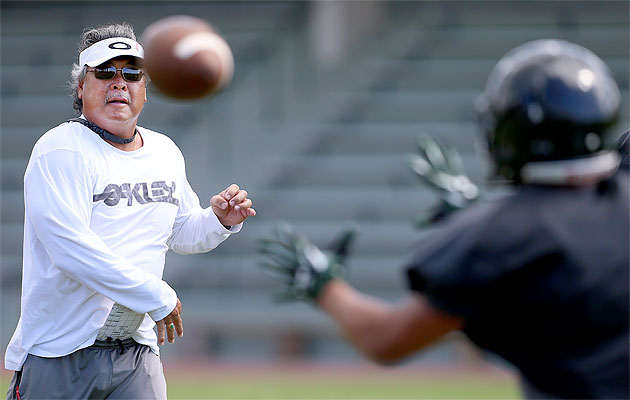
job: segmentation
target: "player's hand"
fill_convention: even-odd
[[[218,194],[212,197],[210,203],[213,211],[223,225],[230,226],[236,225],[242,222],[248,217],[256,215],[256,210],[252,206],[252,200],[247,198],[248,194],[246,190],[239,188],[237,184],[233,184]]]
[[[439,221],[456,211],[466,208],[480,198],[480,192],[477,186],[465,175],[461,158],[455,149],[442,145],[428,135],[421,135],[417,140],[418,153],[406,155],[405,163],[417,176],[424,185],[436,193],[439,199],[438,204],[419,216],[418,221],[419,226],[426,226]]]
[[[163,319],[156,322],[158,335],[158,342],[161,346],[165,344],[165,336],[167,336],[169,343],[174,343],[175,339],[175,331],[179,337],[183,337],[183,322],[181,318],[181,311],[182,307],[181,303],[179,299],[177,299],[177,303],[173,311],[167,316]]]
[[[303,235],[297,232],[288,223],[281,223],[274,229],[275,239],[260,239],[259,251],[264,259],[260,264],[264,270],[281,279],[286,284],[285,288],[275,294],[274,299],[279,302],[299,300],[316,300],[324,287],[331,279],[342,279],[345,275],[345,260],[347,256],[349,247],[355,236],[355,229],[349,229],[343,232],[334,240],[330,250],[322,251]]]

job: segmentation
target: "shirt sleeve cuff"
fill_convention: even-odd
[[[205,209],[208,218],[216,221],[216,225],[219,229],[220,233],[228,234],[232,234],[237,233],[242,229],[243,223],[240,223],[236,225],[231,226],[229,229],[224,225],[220,222],[218,218],[212,209],[212,206]]]
[[[166,305],[155,310],[148,312],[149,316],[156,322],[163,319],[171,313],[175,308],[177,304],[177,295],[175,291],[165,282],[162,283],[168,288],[166,296],[168,297],[167,302],[166,300]]]

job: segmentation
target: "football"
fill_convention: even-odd
[[[208,22],[195,17],[182,15],[176,15],[160,19],[148,25],[142,34],[141,41],[145,54],[145,69],[153,86],[166,96],[178,99],[198,99],[217,92],[229,85],[232,79],[234,70],[234,61],[232,51],[227,43]]]

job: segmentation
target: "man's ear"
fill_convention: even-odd
[[[78,85],[77,91],[77,95],[79,99],[82,99],[83,85],[83,81],[80,81]]]

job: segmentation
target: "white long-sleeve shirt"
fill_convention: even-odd
[[[19,371],[28,353],[48,358],[62,356],[92,345],[114,302],[145,315],[144,321],[132,337],[139,343],[147,345],[159,353],[153,322],[164,318],[175,308],[177,297],[175,291],[161,279],[168,249],[184,254],[206,252],[216,247],[231,234],[240,231],[240,224],[228,230],[220,223],[210,207],[203,210],[197,196],[187,181],[183,156],[174,142],[165,135],[138,126],[144,146],[132,152],[121,151],[103,140],[95,133],[78,123],[64,123],[43,134],[34,147],[24,177],[25,212],[21,315],[18,325],[6,351],[5,368]]]

